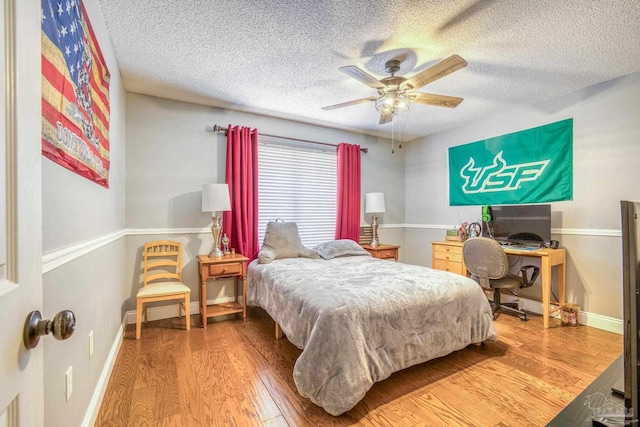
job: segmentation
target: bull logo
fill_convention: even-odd
[[[460,177],[464,179],[464,183],[462,187],[463,193],[467,194],[484,193],[502,191],[514,191],[520,189],[523,183],[537,180],[542,174],[549,163],[550,159],[532,162],[508,165],[502,157],[503,152],[501,151],[494,157],[492,165],[481,167],[476,167],[474,157],[470,157],[469,161],[460,171]]]

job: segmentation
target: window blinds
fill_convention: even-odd
[[[325,151],[288,144],[284,145],[269,139],[268,142],[260,142],[258,148],[259,218],[258,233],[261,246],[267,222],[274,221],[279,218],[288,222],[296,222],[303,245],[310,247],[335,238],[336,210],[337,162],[335,150]]]

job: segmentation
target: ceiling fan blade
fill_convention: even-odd
[[[379,123],[380,125],[391,122],[393,118],[393,114],[392,112],[384,113],[386,112],[381,112],[380,115]]]
[[[406,81],[402,86],[405,87],[411,86],[412,89],[416,89],[433,82],[443,77],[468,65],[466,61],[458,55],[455,54],[420,72]]]
[[[373,88],[378,89],[386,87],[384,84],[369,74],[357,67],[352,65],[348,66],[344,66],[339,68],[339,70],[348,75]]]
[[[463,100],[463,98],[455,97],[451,96],[439,95],[427,93],[412,93],[411,96],[415,95],[416,96],[412,103],[415,103],[431,105],[443,107],[454,108],[458,106]]]
[[[332,105],[324,107],[321,108],[324,110],[331,110],[359,104],[375,101],[378,97],[371,97],[365,98],[347,102]]]

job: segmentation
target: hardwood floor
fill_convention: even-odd
[[[444,357],[403,370],[376,384],[356,407],[339,417],[334,417],[298,394],[292,377],[293,365],[300,351],[284,339],[276,341],[274,337],[274,322],[261,309],[251,309],[246,323],[232,316],[226,321],[209,322],[206,332],[197,326],[185,332],[183,320],[173,319],[149,323],[142,331],[142,339],[135,341],[135,325],[128,327],[95,426],[352,426],[544,426],[622,353],[622,336],[584,326],[562,327],[559,320],[551,320],[551,328],[543,330],[541,317],[531,316],[528,322],[503,314],[495,321],[499,341],[469,347]],[[199,315],[193,315],[192,325],[199,325]]]

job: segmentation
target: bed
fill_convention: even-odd
[[[373,258],[366,253],[355,256],[341,256],[328,259],[298,257],[272,260],[264,265],[255,260],[248,267],[247,305],[262,307],[283,331],[290,342],[303,351],[295,363],[293,375],[298,392],[333,415],[340,415],[355,406],[375,383],[389,377],[393,372],[443,356],[472,344],[497,339],[489,302],[477,283],[467,277],[429,268]]]

